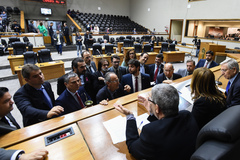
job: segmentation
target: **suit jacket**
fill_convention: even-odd
[[[195,101],[193,105],[192,112],[191,112],[193,115],[200,129],[206,124],[218,115],[223,111],[226,109],[226,105],[220,103],[215,100],[210,101],[207,97],[207,100],[206,97],[201,97]]]
[[[182,76],[182,77],[189,76],[187,75],[188,73],[187,69],[179,69],[177,73],[178,74]]]
[[[111,95],[107,87],[107,85],[106,85],[98,91],[97,95],[96,96],[97,103],[102,102],[100,101],[109,99],[110,100],[118,98],[122,96],[124,96],[124,92],[123,88],[121,84],[119,84],[119,88],[117,89],[113,95],[113,98]]]
[[[195,143],[197,136],[199,130],[195,120],[189,111],[184,110],[179,112],[178,115],[170,117],[166,117],[160,120],[156,120],[144,126],[141,133],[139,137],[136,124],[136,120],[127,120],[126,135],[127,140],[126,141],[128,148],[129,152],[137,159],[151,159],[158,160],[156,159],[169,160],[185,160],[189,159],[195,150]],[[150,115],[149,120],[152,119]]]
[[[69,36],[69,30],[68,26],[66,26],[63,28],[63,32],[64,36]]]
[[[91,66],[95,71],[96,73],[97,70],[96,65],[94,61],[91,61],[90,66],[91,64]],[[91,73],[87,67],[87,71],[85,72]]]
[[[93,86],[95,91],[96,89],[96,94],[103,86],[104,88],[105,84],[103,80],[98,80],[98,77],[101,77],[106,78],[102,75],[101,71],[96,71],[98,72],[93,73]]]
[[[37,33],[37,31],[33,24],[31,22],[28,26],[29,32],[32,32]]]
[[[204,65],[206,61],[206,59],[200,59],[195,68],[205,67],[204,66]],[[214,61],[212,61],[209,67],[210,68],[217,66],[219,66],[217,65],[219,64]]]
[[[149,64],[149,73],[151,81],[153,81],[155,73],[155,64],[151,64],[150,66]],[[163,73],[163,70],[164,66],[162,63],[160,66],[161,70],[160,68],[160,73],[159,74]]]
[[[89,39],[93,38],[91,34],[90,33],[88,34],[85,33],[84,36],[84,44],[87,44],[89,40]],[[89,38],[88,39],[88,37],[89,37]]]
[[[20,129],[20,126],[19,125],[11,114],[12,113],[9,113],[6,115],[10,120],[17,128],[12,127],[9,125],[1,121],[0,122],[0,134],[6,134],[17,129]]]
[[[64,112],[61,114],[66,114],[82,109],[82,108],[72,95],[69,93],[67,89],[65,89],[63,93],[58,97],[55,104],[58,105],[62,106],[64,108]],[[85,90],[83,86],[81,86],[78,91],[78,93],[84,105],[85,105],[86,98],[87,100],[91,100],[91,99]]]
[[[12,156],[15,152],[20,153],[24,153],[24,151],[16,150],[6,150],[2,148],[0,148],[0,159],[3,160],[10,160]]]
[[[1,38],[1,44],[5,46],[6,47],[7,47],[7,43],[6,40]]]
[[[145,64],[144,63],[145,74],[149,74],[150,76],[150,73],[149,66]]]
[[[55,40],[54,41],[54,45],[57,45],[58,40],[56,32],[53,36],[53,39],[57,39]],[[63,45],[64,39],[61,33],[59,33],[60,37],[60,41],[61,45]]]
[[[121,83],[124,88],[125,85],[129,85],[131,88],[131,92],[129,93],[133,93],[133,87],[132,78],[132,74],[128,73],[130,74],[123,75]],[[145,74],[141,73],[142,80],[141,85],[142,83],[142,90],[146,89],[150,87],[150,76],[147,74]]]
[[[161,83],[165,80],[167,79],[164,73],[161,73],[161,74],[157,76],[156,83],[157,84]],[[182,76],[176,73],[173,73],[173,80],[175,80],[182,77]]]
[[[127,72],[126,68],[121,66],[119,66],[119,70],[118,75],[117,75],[120,82],[121,82],[122,76],[126,74]],[[109,72],[113,72],[116,73],[114,70],[113,66],[109,68]]]
[[[14,98],[15,103],[20,111],[23,117],[23,122],[24,126],[28,126],[45,120],[47,119],[47,115],[50,109],[51,109],[47,103],[45,101],[41,93],[37,90],[31,86],[27,83],[19,89],[18,90],[14,95],[13,100]],[[43,85],[50,98],[52,102],[53,107],[55,103],[55,100],[53,92],[51,86],[49,82],[44,82]]]
[[[236,77],[228,91],[226,102],[227,103],[227,107],[230,107],[235,105],[239,105],[240,103],[240,73],[238,73],[237,77]]]
[[[48,28],[48,32],[51,38],[53,36],[54,32],[52,26],[49,26]]]

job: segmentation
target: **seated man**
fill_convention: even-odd
[[[44,82],[44,76],[39,67],[35,65],[31,64],[27,64],[23,66],[22,71],[22,75],[23,77],[27,83],[24,85],[19,89],[17,91],[14,95],[14,100],[23,117],[23,126],[27,126],[52,118],[52,117],[60,115],[64,110],[61,106],[55,106],[55,100],[54,95],[49,82]]]
[[[96,94],[97,103],[104,104],[100,102],[106,99],[106,101],[121,97],[122,96],[124,95],[124,91],[121,85],[117,76],[114,72],[110,72],[106,73],[104,82],[105,82],[106,85],[98,91],[97,96]]]
[[[148,53],[141,53],[139,60],[140,64],[140,72],[146,74],[150,74],[149,67],[150,66],[146,65],[147,62],[149,57]]]
[[[197,136],[199,130],[196,122],[194,118],[189,111],[183,110],[178,112],[179,98],[178,92],[173,86],[166,84],[160,84],[152,87],[151,95],[148,99],[140,96],[138,97],[138,101],[147,109],[150,115],[149,115],[148,119],[150,123],[143,126],[141,134],[139,136],[135,118],[132,112],[118,104],[114,104],[115,108],[119,111],[127,116],[126,139],[127,137],[126,143],[128,147],[129,152],[137,159],[151,159],[174,160],[180,159],[183,160],[189,160],[191,156],[195,150],[195,144]]]
[[[213,55],[214,55],[213,51],[210,51],[210,50],[206,52],[206,59],[200,59],[196,66],[196,68],[204,67],[208,68],[212,68],[213,67],[218,66],[218,62],[217,64],[214,60],[213,62]]]
[[[9,92],[8,88],[2,87],[0,87],[0,134],[6,134],[10,132],[15,130],[20,129],[20,127],[19,125],[11,114],[10,112],[13,110],[13,103],[15,103],[11,100],[11,96]]]
[[[191,59],[189,59],[189,61],[188,59],[186,63],[187,65],[187,69],[179,69],[177,73],[183,77],[187,76],[192,74],[195,68],[195,61]]]
[[[83,86],[81,87],[80,88],[81,82],[77,74],[72,72],[69,72],[64,78],[64,83],[66,87],[66,88],[62,94],[58,97],[55,104],[58,105],[62,106],[64,108],[64,112],[61,114],[66,114],[85,108],[85,101],[87,100],[91,100],[91,99],[86,92]]]
[[[156,84],[162,83],[166,83],[168,84],[172,83],[173,80],[177,79],[182,77],[182,76],[176,73],[174,73],[174,68],[172,64],[170,63],[166,63],[164,66],[164,72],[157,76]]]
[[[149,65],[149,69],[151,82],[153,81],[155,82],[158,75],[162,73],[163,73],[163,71],[164,65],[162,64],[163,60],[163,58],[164,58],[162,53],[159,53],[155,58],[155,64],[153,64]]]
[[[88,51],[84,51],[83,53],[82,51],[82,57],[84,60],[86,64],[86,66],[87,72],[92,74],[97,71],[96,65],[95,62],[91,61],[91,56],[89,52]]]
[[[125,85],[129,85],[131,88],[130,94],[131,93],[132,93],[140,91],[146,89],[150,87],[150,76],[147,74],[141,73],[140,70],[140,63],[139,61],[135,59],[131,59],[128,63],[129,71],[130,73],[123,76],[122,79],[122,83],[120,83],[124,86],[124,90],[125,88],[126,90]]]

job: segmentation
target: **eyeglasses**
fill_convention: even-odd
[[[149,98],[151,97],[148,97],[148,101],[154,103],[152,104],[157,104],[152,100]]]
[[[119,81],[120,80],[116,80],[112,81],[110,81],[108,82],[118,83]]]
[[[120,61],[115,61],[112,63],[120,63]]]
[[[232,70],[230,69],[221,69],[221,72],[226,72],[228,70]],[[232,67],[232,69],[233,69],[233,68]]]
[[[164,72],[171,72],[173,70],[164,70]]]
[[[86,68],[86,64],[85,66],[82,66],[80,67],[81,69]]]

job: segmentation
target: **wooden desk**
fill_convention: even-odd
[[[8,56],[8,58],[10,65],[13,76],[15,73],[15,68],[16,66],[20,66],[24,65],[24,56],[22,55],[10,55],[12,56]]]
[[[37,52],[42,49],[45,49],[47,47],[43,46],[37,46],[39,47],[35,46],[37,47],[33,47],[33,51],[36,52]],[[11,47],[8,48],[9,54],[9,55],[13,55],[13,48]],[[25,48],[28,50],[28,47]]]
[[[109,67],[113,66],[112,65],[111,60],[111,56],[107,56],[105,53],[103,56],[95,55],[91,56],[93,57],[93,60],[95,63],[98,70],[98,62],[103,58],[107,59],[109,62]],[[123,58],[124,58],[123,54],[119,53],[116,54],[120,57],[120,65],[119,63],[120,67],[122,62],[123,62]]]
[[[93,160],[93,158],[83,137],[76,123],[73,124],[68,126],[37,137],[28,141],[23,142],[12,146],[6,149],[18,149],[23,150],[27,153],[34,151],[38,149],[44,148],[49,151],[48,158],[46,159],[51,160],[59,160],[76,159]],[[47,146],[45,146],[45,144],[44,137],[62,130],[67,128],[72,126],[75,134],[59,141],[54,143]]]
[[[163,61],[167,62],[165,63],[171,62],[175,62],[180,61],[184,62],[185,54],[185,52],[181,51],[163,51],[164,60]]]
[[[89,48],[89,52],[92,56],[93,54],[93,48]],[[102,54],[105,54],[105,47],[102,47]],[[113,52],[116,53],[116,47],[113,47]]]
[[[65,74],[64,62],[60,60],[61,61],[55,61],[42,63],[38,63],[36,64],[41,70],[44,75],[46,81],[47,80],[57,78],[58,78]],[[19,67],[15,67],[14,69],[17,73],[20,85],[22,86],[22,85],[26,84],[26,82],[22,76],[21,71],[23,66],[17,66]]]
[[[146,64],[154,64],[155,62],[155,58],[158,53],[156,52],[148,52],[149,56],[148,60]],[[137,53],[136,55],[138,60],[140,57],[141,53]]]
[[[154,47],[153,51],[159,53],[161,49],[161,46],[154,46]]]
[[[121,53],[121,49],[123,46],[123,42],[118,42],[118,52]]]

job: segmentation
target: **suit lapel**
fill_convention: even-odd
[[[20,126],[19,125],[11,114],[12,113],[9,113],[6,115],[10,120],[17,128],[18,129],[20,129]]]

